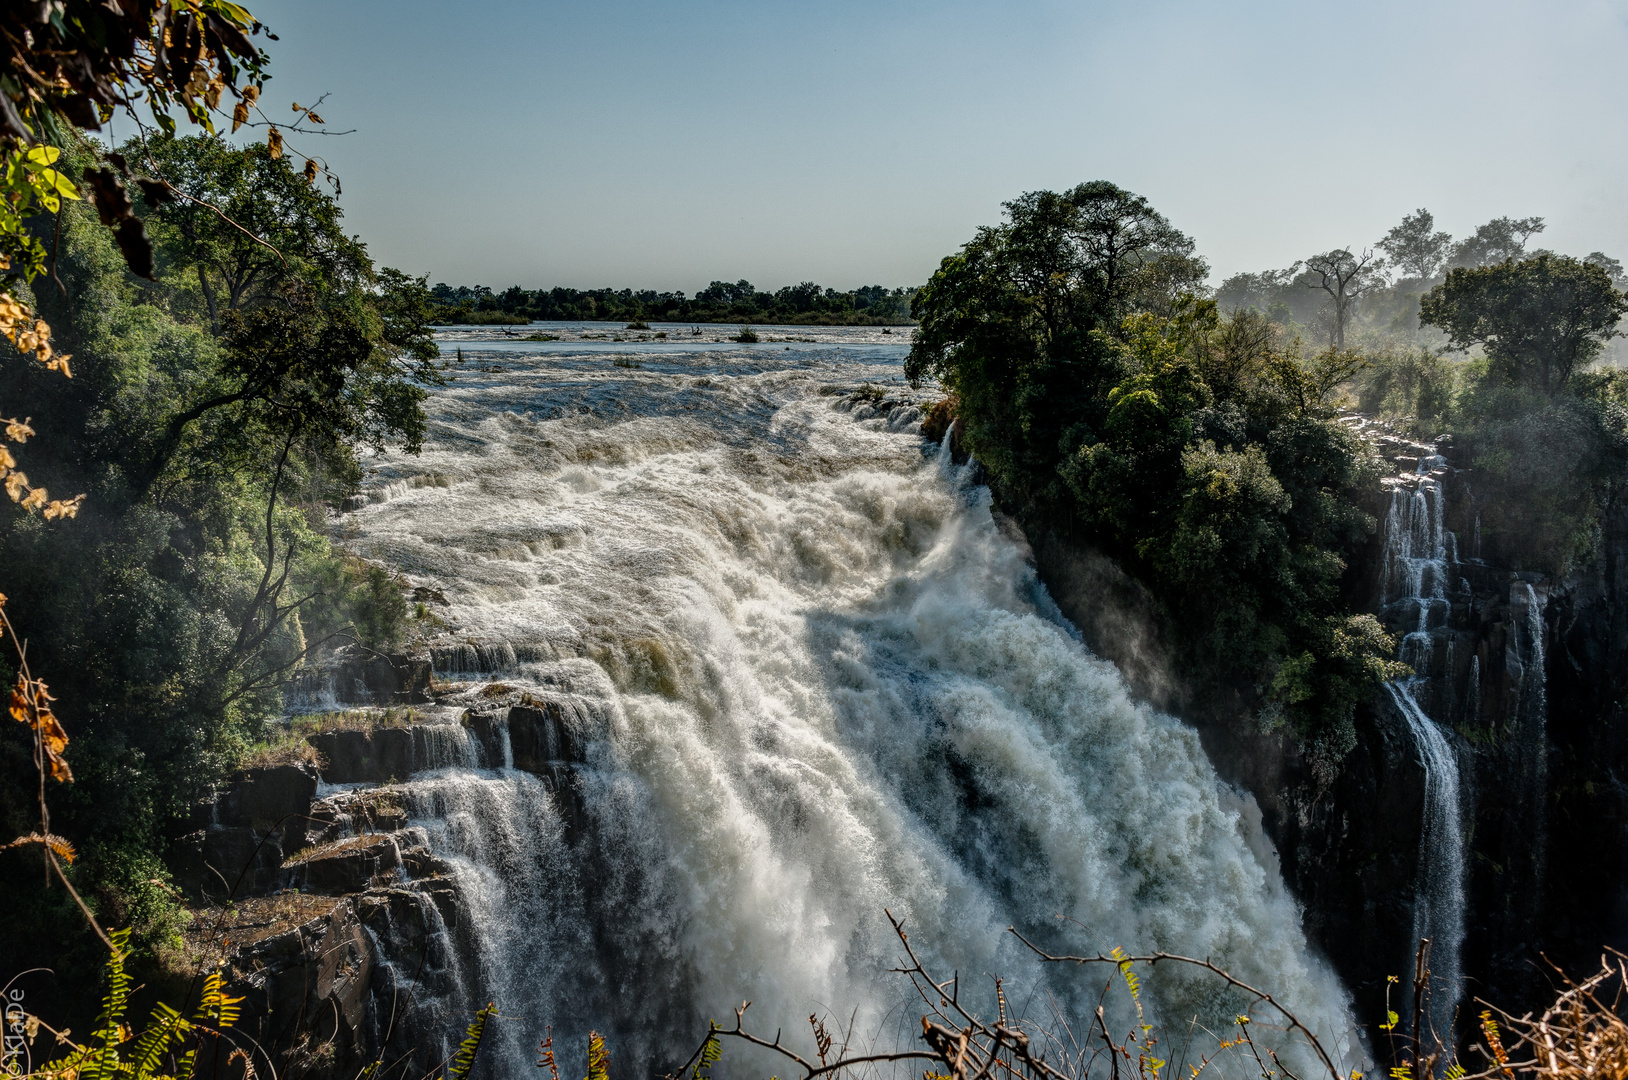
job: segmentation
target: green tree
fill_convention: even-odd
[[[1072,445],[1100,430],[1107,417],[1107,395],[1126,372],[1111,343],[1124,316],[1138,310],[1165,308],[1208,271],[1193,254],[1194,244],[1141,197],[1100,180],[1064,192],[1032,191],[1006,204],[1007,222],[982,229],[958,254],[948,258],[912,303],[912,315],[921,322],[905,367],[912,381],[934,378],[958,398],[966,443],[996,478],[1007,499],[1018,505],[1043,504],[1055,495],[1056,467]]]
[[[195,274],[212,326],[219,330],[222,313],[265,303],[296,280],[321,291],[345,291],[365,286],[371,268],[362,242],[344,234],[337,204],[282,158],[260,144],[241,150],[210,136],[131,140],[121,150],[128,158],[139,155],[183,197],[166,196],[149,214],[149,228],[172,270]]]
[[[1532,387],[1551,397],[1565,388],[1572,375],[1601,351],[1628,307],[1628,299],[1616,289],[1605,268],[1567,257],[1544,254],[1528,260],[1451,270],[1444,283],[1427,294],[1420,306],[1420,324],[1436,326],[1446,333],[1453,347],[1462,351],[1479,345],[1488,357],[1490,374],[1514,384]]]
[[[424,430],[420,400],[436,373],[435,348],[423,326],[431,297],[422,280],[368,267],[370,285],[340,293],[292,281],[277,301],[223,314],[223,335],[213,335],[199,305],[168,305],[173,295],[133,278],[96,216],[82,207],[64,212],[58,270],[67,294],[42,289],[40,306],[75,352],[76,377],[66,388],[39,365],[0,364],[0,397],[43,418],[32,465],[53,483],[89,493],[77,521],[53,529],[14,510],[0,512],[0,566],[7,567],[8,612],[31,642],[30,661],[59,697],[56,710],[71,735],[76,783],[52,795],[52,822],[82,848],[74,876],[94,907],[120,922],[135,922],[145,950],[162,940],[175,909],[160,887],[166,876],[159,856],[177,819],[279,711],[281,686],[311,651],[344,639],[386,648],[402,627],[406,605],[385,574],[335,551],[324,534],[324,517],[359,480],[358,448],[417,444]],[[0,936],[0,954],[27,956],[44,927],[47,941],[67,938],[73,920],[20,880],[0,893],[15,915]],[[16,799],[28,766],[13,735],[0,743],[0,819],[22,832],[33,804]],[[159,278],[177,279],[160,248]]]
[[[1435,231],[1433,214],[1421,207],[1412,214],[1405,216],[1400,224],[1390,229],[1377,246],[1383,251],[1392,265],[1396,266],[1408,277],[1422,281],[1435,277],[1445,263],[1452,249],[1452,236],[1444,231]]]
[[[920,324],[906,368],[912,380],[935,379],[953,396],[966,447],[983,463],[998,501],[1031,527],[1059,527],[1102,548],[1147,584],[1166,614],[1202,708],[1230,709],[1239,689],[1267,724],[1287,723],[1306,740],[1323,775],[1330,776],[1354,740],[1353,711],[1362,694],[1397,668],[1388,660],[1393,646],[1376,622],[1345,610],[1338,589],[1346,558],[1376,525],[1355,500],[1376,475],[1370,451],[1334,419],[1325,398],[1356,366],[1352,356],[1335,350],[1305,363],[1280,344],[1276,328],[1250,306],[1223,317],[1214,303],[1174,289],[1194,284],[1192,243],[1139,197],[1107,184],[1088,184],[1064,194],[1036,191],[1007,204],[1007,222],[984,229],[942,265],[912,306]]]
[[[1605,271],[1612,281],[1619,289],[1628,283],[1628,275],[1625,275],[1623,264],[1618,260],[1599,251],[1595,251],[1586,256],[1583,261],[1589,264],[1598,266]]]
[[[1542,232],[1546,227],[1543,217],[1515,219],[1506,216],[1494,219],[1478,227],[1473,235],[1466,238],[1453,248],[1448,265],[1454,268],[1473,268],[1522,258],[1526,253],[1526,246],[1532,237]]]

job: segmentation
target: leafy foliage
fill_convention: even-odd
[[[205,1038],[218,1038],[238,1020],[240,999],[226,995],[221,971],[212,970],[203,982],[199,1005],[190,1019],[162,1001],[155,1006],[146,1028],[136,1035],[125,1024],[134,987],[125,966],[130,954],[128,929],[111,934],[111,947],[106,963],[107,992],[91,1036],[83,1046],[72,1042],[67,1032],[56,1033],[58,1043],[68,1046],[66,1055],[35,1068],[30,1075],[49,1079],[78,1077],[82,1080],[167,1080],[193,1077],[199,1047]]]
[[[1412,278],[1423,280],[1433,278],[1447,259],[1452,248],[1452,237],[1444,231],[1435,231],[1433,214],[1421,207],[1412,214],[1405,216],[1400,224],[1390,229],[1378,245],[1393,265]]]
[[[32,279],[45,271],[48,253],[44,244],[23,227],[33,214],[59,212],[65,200],[78,201],[82,198],[77,188],[56,163],[62,151],[56,146],[8,147],[0,155],[4,170],[0,185],[0,253],[5,259],[0,268],[24,279]],[[8,303],[16,305],[13,297]]]
[[[1620,373],[1591,373],[1573,377],[1571,390],[1552,396],[1530,388],[1512,387],[1504,379],[1473,371],[1455,406],[1455,439],[1472,468],[1471,488],[1480,518],[1481,555],[1499,564],[1563,575],[1597,549],[1602,510],[1628,483],[1628,388]]]
[[[1337,349],[1303,362],[1263,316],[1246,309],[1228,317],[1187,293],[1201,269],[1188,240],[1138,197],[1098,182],[1062,195],[1039,191],[1007,204],[1008,222],[985,229],[940,267],[915,304],[921,323],[906,369],[912,379],[936,378],[954,397],[966,447],[981,460],[1002,503],[1032,522],[1082,533],[1141,577],[1166,609],[1206,704],[1219,709],[1236,694],[1254,702],[1267,726],[1289,723],[1307,742],[1326,776],[1352,744],[1354,705],[1373,684],[1400,670],[1388,660],[1395,646],[1371,617],[1349,613],[1338,589],[1347,557],[1376,527],[1358,500],[1377,475],[1377,463],[1363,443],[1334,422],[1326,398],[1361,362]]]
[[[1441,327],[1456,350],[1479,346],[1486,350],[1490,374],[1515,385],[1533,388],[1551,396],[1563,390],[1571,376],[1599,353],[1628,309],[1628,299],[1614,288],[1610,275],[1601,266],[1544,253],[1532,259],[1450,271],[1445,282],[1426,295],[1420,307],[1420,323]]]
[[[194,266],[170,263],[180,249],[161,244],[157,285],[131,276],[112,239],[85,207],[68,206],[63,215],[57,270],[68,296],[47,290],[38,305],[74,357],[76,379],[66,384],[36,361],[0,363],[0,398],[35,417],[29,472],[88,493],[69,530],[17,512],[0,515],[0,564],[8,568],[9,609],[58,700],[53,706],[73,738],[74,785],[52,794],[54,831],[74,838],[82,854],[72,871],[93,910],[115,922],[137,921],[138,954],[152,955],[175,925],[159,854],[186,807],[263,735],[265,719],[279,711],[281,685],[312,651],[348,639],[386,647],[402,630],[406,604],[388,574],[332,549],[324,517],[360,479],[359,448],[413,445],[423,436],[423,386],[437,378],[434,345],[424,328],[429,294],[423,281],[362,263],[352,284],[301,275],[284,281],[277,304],[253,302],[222,314],[220,337],[213,332]],[[0,875],[0,893],[15,915],[0,932],[0,951],[22,958],[74,937],[66,911],[15,875]],[[29,794],[30,760],[18,739],[0,741],[0,818],[19,832],[40,831]],[[291,266],[306,265],[299,249],[289,249]]]
[[[211,323],[217,325],[225,312],[260,306],[279,297],[297,281],[315,292],[342,292],[364,287],[372,273],[363,243],[343,232],[339,207],[266,145],[241,150],[208,136],[133,139],[121,148],[126,158],[142,157],[179,197],[166,190],[164,200],[153,205],[149,221],[157,248],[174,273],[194,275]],[[225,226],[223,215],[238,227]]]
[[[1473,234],[1453,246],[1448,265],[1457,268],[1482,267],[1523,258],[1532,237],[1544,231],[1546,227],[1543,217],[1530,217],[1518,219],[1502,216],[1479,226]]]

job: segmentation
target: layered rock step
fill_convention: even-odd
[[[541,700],[494,683],[421,710],[370,709],[310,722],[304,736],[282,745],[288,762],[244,769],[196,811],[195,828],[180,839],[171,859],[177,884],[199,907],[193,932],[200,948],[220,949],[233,994],[245,997],[240,1028],[263,1045],[329,1047],[303,1067],[318,1077],[349,1074],[381,1053],[431,1055],[438,1046],[416,1027],[445,1028],[436,1037],[457,1033],[456,1017],[438,1015],[433,1003],[457,1000],[461,968],[473,963],[456,870],[432,851],[426,829],[409,818],[416,779],[456,768],[490,776],[520,771],[537,777],[571,831],[584,819],[576,775],[598,734],[591,712],[567,700]],[[437,1064],[425,1058],[420,1073]]]

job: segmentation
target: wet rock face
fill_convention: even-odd
[[[279,828],[287,818],[305,814],[315,796],[319,775],[313,767],[302,765],[285,765],[267,768],[246,770],[231,782],[224,795],[216,804],[216,823],[220,825],[265,829]]]
[[[383,706],[429,703],[433,671],[429,652],[380,654],[355,645],[338,650],[325,664],[301,678],[293,689],[293,698],[316,703]]]
[[[368,783],[381,784],[407,778],[414,770],[414,735],[410,728],[386,728],[366,730],[344,730],[325,732],[310,736],[307,740],[324,760],[323,780],[336,784]]]
[[[460,714],[453,708],[430,709],[421,722],[332,730],[307,736],[323,766],[291,765],[244,771],[197,811],[194,829],[177,842],[171,859],[178,883],[193,898],[220,904],[232,948],[227,958],[231,994],[245,996],[242,1030],[282,1056],[279,1064],[316,1080],[340,1080],[380,1057],[409,1060],[411,1076],[426,1074],[454,1049],[461,1025],[445,1008],[460,995],[460,974],[478,961],[452,865],[431,851],[426,830],[410,822],[403,792],[390,784],[436,768],[517,769],[538,775],[573,831],[587,823],[576,778],[593,734],[591,721],[569,708],[503,691]]]
[[[1598,957],[1601,945],[1628,949],[1628,707],[1628,506],[1619,500],[1606,516],[1599,556],[1552,591],[1546,615],[1551,632],[1549,655],[1548,793],[1549,803],[1545,889],[1546,926],[1554,959],[1577,971]]]
[[[1377,614],[1398,637],[1413,633],[1414,662],[1427,677],[1413,689],[1420,705],[1444,732],[1459,762],[1468,916],[1462,961],[1467,992],[1518,1012],[1541,1002],[1550,988],[1540,951],[1569,970],[1591,970],[1602,944],[1628,949],[1628,558],[1628,504],[1607,514],[1597,555],[1565,580],[1481,561],[1474,543],[1476,500],[1448,445],[1436,447],[1388,438],[1381,446],[1405,492],[1427,477],[1441,485],[1444,528],[1453,534],[1441,601],[1419,626],[1420,607],[1399,604],[1381,530],[1348,569],[1343,588],[1354,605]],[[1414,894],[1418,873],[1425,779],[1417,748],[1392,706],[1378,697],[1357,711],[1358,744],[1331,787],[1319,788],[1292,744],[1254,729],[1245,701],[1203,715],[1167,661],[1159,617],[1140,588],[1107,560],[1067,537],[1031,530],[1037,566],[1054,599],[1096,652],[1115,662],[1138,695],[1194,724],[1220,777],[1253,795],[1289,886],[1305,906],[1306,930],[1351,988],[1360,1017],[1380,1021],[1386,976],[1411,971]],[[1382,524],[1393,495],[1388,487],[1369,509]]]
[[[372,837],[365,836],[343,840],[297,855],[288,868],[288,877],[293,887],[305,892],[330,895],[341,895],[363,892],[373,887],[387,885],[402,862],[400,849],[392,835]]]
[[[287,1067],[319,1079],[352,1076],[385,1049],[393,1059],[407,1055],[419,1075],[434,1067],[443,1046],[426,1043],[423,1031],[414,1030],[415,998],[445,999],[468,943],[458,938],[460,896],[447,864],[428,850],[423,830],[408,827],[404,810],[378,791],[356,791],[313,801],[298,816],[300,827],[286,825],[259,849],[274,852],[315,840],[284,857],[256,856],[256,873],[235,878],[237,903],[225,909],[229,992],[245,999],[238,1029],[277,1054],[279,1072]],[[267,841],[246,826],[218,826],[211,835]],[[231,858],[240,853],[213,838],[204,845],[204,857]],[[330,897],[325,914],[307,918],[320,896]]]
[[[354,654],[343,656],[338,667],[335,687],[348,690],[349,696],[340,699],[380,705],[397,704],[421,704],[430,701],[428,692],[432,673],[429,655],[425,654]]]
[[[558,703],[548,703],[541,705],[518,705],[509,709],[507,719],[514,767],[547,777],[555,763],[579,763],[586,760],[585,734],[570,721]]]
[[[171,862],[178,886],[190,897],[226,896],[235,890],[250,894],[277,887],[284,856],[291,853],[290,842],[303,835],[307,815],[317,791],[318,773],[308,765],[290,765],[244,771],[232,779],[217,801],[199,808],[196,829],[177,840]]]

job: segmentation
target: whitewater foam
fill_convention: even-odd
[[[470,894],[479,961],[466,986],[471,1002],[497,1001],[509,1022],[500,1053],[517,1073],[546,1025],[568,1043],[594,1027],[609,1034],[614,1055],[640,1073],[683,1058],[709,1019],[749,998],[763,1031],[804,1025],[809,1012],[832,1010],[885,1041],[912,1028],[885,908],[904,920],[923,956],[985,998],[996,973],[1023,1008],[1082,1017],[1095,1007],[1103,972],[1039,965],[1006,928],[1063,951],[1162,949],[1215,960],[1276,993],[1356,1063],[1346,993],[1308,947],[1257,820],[1217,779],[1192,729],[1131,699],[1115,669],[1079,644],[966,470],[921,447],[918,402],[901,394],[896,350],[641,354],[637,371],[565,352],[508,359],[501,375],[473,373],[431,398],[432,438],[410,474],[437,476],[436,486],[398,487],[395,462],[377,462],[375,483],[391,493],[346,517],[361,550],[445,595],[442,673],[475,679],[493,663],[511,687],[581,701],[594,722],[575,794],[586,820],[570,828],[543,782],[512,770],[452,767],[414,782],[413,814]],[[1226,1027],[1242,1002],[1200,973],[1162,966],[1146,980],[1147,1001],[1165,1021]],[[865,382],[888,389],[889,399],[824,392]]]

